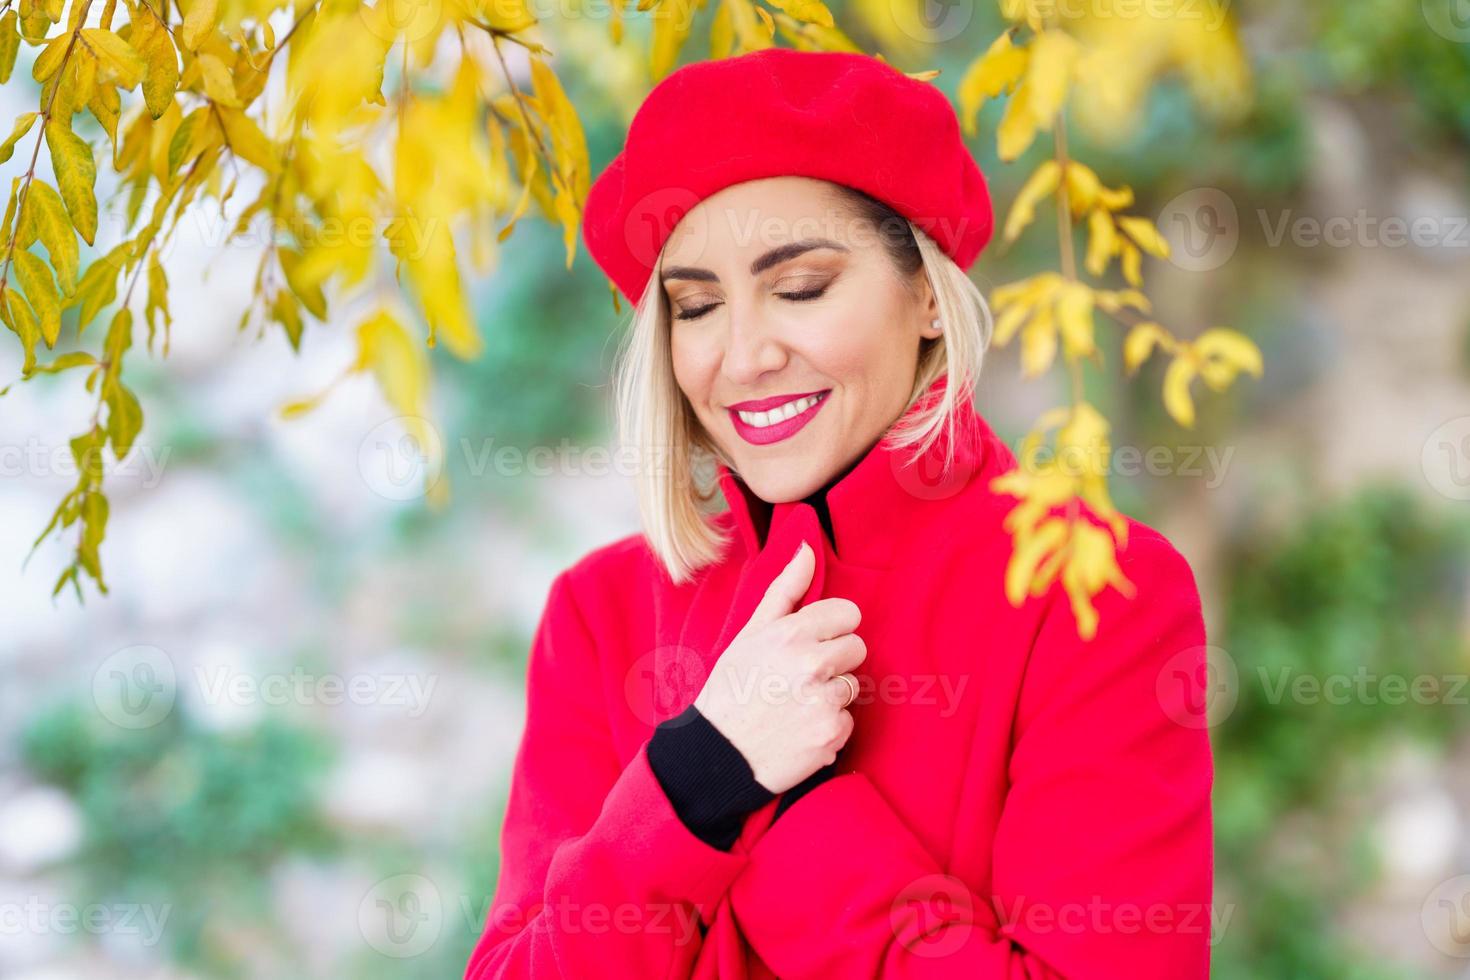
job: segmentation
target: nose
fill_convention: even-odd
[[[735,390],[757,386],[763,374],[783,368],[788,359],[787,351],[776,333],[758,312],[736,309],[737,304],[732,302],[730,306],[731,312],[727,321],[729,325],[722,367],[723,372]]]

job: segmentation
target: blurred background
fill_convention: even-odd
[[[524,714],[524,658],[551,579],[585,552],[637,529],[631,485],[611,450],[608,371],[626,320],[583,247],[567,272],[559,228],[522,221],[492,274],[472,284],[485,355],[469,364],[436,350],[434,402],[450,503],[428,507],[419,455],[369,377],[345,380],[314,413],[285,422],[276,410],[325,386],[355,352],[344,324],[308,331],[296,353],[281,335],[238,332],[255,267],[249,246],[218,247],[188,221],[164,261],[174,290],[171,354],[129,362],[148,417],[134,453],[106,474],[113,509],[102,554],[110,595],[50,594],[74,541],[52,538],[24,559],[74,477],[66,440],[86,426],[95,402],[67,375],[14,386],[0,403],[0,977],[459,977],[494,890],[504,793]],[[1116,503],[1170,537],[1196,569],[1213,647],[1216,848],[1215,976],[1230,978],[1470,978],[1470,17],[1455,3],[1356,0],[1234,6],[1255,83],[1250,111],[1227,126],[1203,118],[1183,82],[1165,82],[1147,99],[1138,129],[1120,144],[1073,132],[1071,149],[1110,185],[1127,183],[1171,240],[1171,260],[1146,259],[1143,274],[1161,320],[1189,331],[1230,324],[1262,347],[1266,374],[1199,397],[1200,424],[1181,430],[1160,407],[1161,362],[1131,381],[1094,373],[1090,395],[1114,423]],[[646,38],[634,21],[621,48],[592,14],[547,23],[558,72],[582,114],[597,171],[612,157],[647,86]],[[1063,395],[1063,375],[1022,383],[1015,346],[991,353],[977,405],[1012,443]],[[943,69],[936,82],[951,98],[963,69],[1004,27],[992,2],[948,5],[949,40],[916,56],[891,56],[904,70]],[[984,290],[1054,265],[1056,244],[1043,233],[986,249],[971,273]],[[986,106],[972,147],[1003,210],[1032,167],[995,159],[996,105]],[[18,344],[0,339],[0,386],[20,376]],[[25,78],[3,90],[11,117],[36,100]],[[0,165],[5,187],[27,161]]]

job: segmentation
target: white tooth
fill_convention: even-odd
[[[755,412],[737,411],[738,416],[747,424],[756,427],[766,427],[788,419],[803,412],[821,400],[820,396],[808,396],[788,403],[779,408],[763,412]]]

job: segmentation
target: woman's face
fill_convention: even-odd
[[[850,215],[832,185],[812,178],[787,176],[738,183],[702,200],[675,226],[663,252],[662,285],[669,302],[672,358],[675,378],[709,436],[755,493],[771,503],[802,499],[860,458],[898,418],[909,399],[916,374],[920,339],[942,335],[931,323],[938,311],[925,275],[916,276],[914,292],[904,286],[877,230]]]

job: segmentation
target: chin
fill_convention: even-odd
[[[748,471],[742,469],[741,474],[747,485],[762,499],[771,504],[801,500],[818,488],[822,486],[826,479],[821,470],[813,469],[794,474],[779,463],[767,463],[758,465]]]

